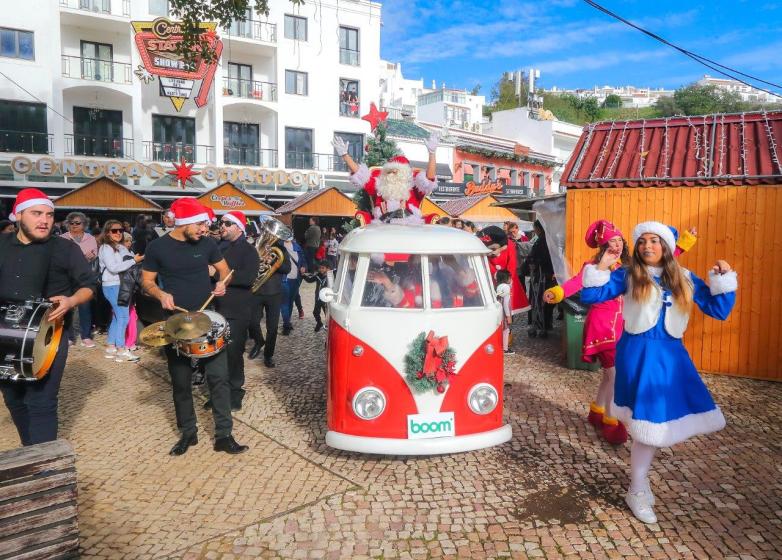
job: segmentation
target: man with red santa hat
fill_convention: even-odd
[[[410,223],[414,224],[429,223],[438,216],[434,215],[422,216],[420,209],[420,205],[426,195],[430,194],[436,187],[436,152],[440,139],[438,134],[434,133],[425,142],[429,155],[426,173],[412,168],[408,159],[402,155],[397,155],[391,158],[380,168],[369,169],[365,164],[357,164],[348,153],[348,143],[338,136],[331,142],[336,152],[343,160],[351,173],[350,182],[365,191],[372,205],[371,212],[361,211],[357,212],[356,217],[363,226],[376,219],[388,223]]]

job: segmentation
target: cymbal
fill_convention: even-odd
[[[166,334],[174,340],[191,340],[200,337],[207,333],[212,328],[212,321],[206,314],[199,312],[193,312],[189,313],[179,313],[171,316],[165,323],[164,329]]]
[[[172,339],[168,336],[164,330],[165,325],[165,321],[161,321],[149,325],[142,330],[139,335],[139,339],[142,344],[152,347],[160,347],[171,343]]]

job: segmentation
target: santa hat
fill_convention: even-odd
[[[410,165],[410,162],[405,156],[401,155],[396,155],[398,156],[391,157],[388,161],[388,163],[394,163],[402,165]]]
[[[670,252],[673,254],[676,248],[676,241],[674,235],[669,226],[655,221],[649,221],[638,224],[633,230],[633,244],[636,244],[641,235],[648,233],[656,235],[666,244]]]
[[[622,237],[621,231],[613,225],[610,221],[604,220],[599,220],[592,223],[587,230],[585,237],[585,242],[589,247],[594,248],[604,245],[611,239],[615,237]]]
[[[242,211],[234,210],[228,212],[221,217],[224,219],[230,221],[236,224],[241,229],[243,233],[246,232],[246,228],[247,220],[245,215]]]
[[[196,223],[210,221],[211,219],[209,209],[201,205],[195,198],[189,197],[182,197],[174,201],[171,207],[171,211],[173,212],[176,226],[186,225]]]
[[[16,222],[16,214],[36,205],[44,205],[53,209],[54,205],[45,193],[38,189],[32,188],[27,188],[22,190],[18,193],[13,206],[12,211],[9,217],[9,221]]]

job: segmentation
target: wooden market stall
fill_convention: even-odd
[[[334,227],[339,230],[343,223],[353,218],[357,210],[356,205],[351,198],[333,186],[324,189],[314,190],[306,192],[296,198],[285,203],[276,210],[280,216],[280,220],[292,228],[297,239],[303,239],[303,234],[308,225],[309,217],[317,217],[321,226],[329,228]]]
[[[459,198],[440,203],[440,207],[453,218],[458,218],[471,221],[477,225],[502,223],[506,221],[517,221],[517,216],[511,211],[506,208],[495,206],[497,201],[491,194]]]
[[[233,210],[238,210],[242,212],[247,216],[255,216],[272,214],[276,211],[270,205],[258,200],[229,181],[210,190],[199,196],[197,200],[203,205],[213,209],[218,214],[227,212]]]
[[[420,207],[421,213],[425,216],[431,214],[435,214],[439,217],[442,217],[450,215],[442,207],[442,206],[432,201],[429,197],[425,197],[422,201]]]
[[[108,177],[99,177],[54,199],[55,210],[82,211],[86,213],[103,212],[109,212],[117,216],[141,212],[157,214],[163,211],[161,206],[127,187]]]
[[[782,381],[782,161],[782,113],[731,114],[592,124],[585,129],[563,173],[562,185],[568,187],[566,205],[566,256],[573,270],[593,254],[582,238],[590,222],[600,218],[612,219],[630,241],[633,225],[646,220],[658,220],[682,230],[694,226],[698,229],[698,244],[681,257],[681,263],[704,279],[717,257],[727,260],[740,276],[736,307],[727,322],[716,321],[694,311],[684,340],[698,370]]]

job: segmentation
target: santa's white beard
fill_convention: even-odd
[[[387,202],[392,202],[403,203],[409,199],[413,176],[412,168],[408,165],[397,163],[386,163],[376,181],[376,192]],[[389,173],[390,170],[396,170],[396,173]]]

